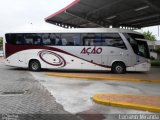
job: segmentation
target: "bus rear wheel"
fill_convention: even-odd
[[[29,63],[29,70],[34,71],[40,71],[41,67],[40,62],[37,60],[31,60]]]
[[[117,74],[121,74],[126,72],[126,67],[124,63],[120,62],[115,62],[112,66],[111,70],[112,72]]]

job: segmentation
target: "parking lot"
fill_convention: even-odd
[[[116,108],[100,105],[97,104],[92,101],[91,98],[94,94],[99,93],[107,93],[128,94],[135,94],[156,95],[160,95],[160,93],[159,84],[152,83],[130,82],[106,80],[83,79],[73,78],[55,77],[51,76],[47,76],[48,71],[45,71],[41,72],[30,72],[36,80],[40,81],[40,83],[46,87],[56,99],[57,102],[63,105],[64,109],[72,113],[76,113],[83,112],[90,110],[94,110],[98,112],[98,113],[107,114],[124,113],[122,114],[131,113],[144,113],[144,112],[140,111],[128,109]],[[136,75],[142,76],[146,76],[150,74],[150,73],[126,73],[128,74],[120,75],[121,76],[131,76],[132,79]],[[152,68],[151,73],[156,75],[158,76],[160,75],[156,73],[156,70],[158,73],[159,69],[160,68]],[[101,75],[107,74],[107,76],[115,76],[114,74],[106,73],[98,73]],[[155,73],[152,73],[153,70],[154,72]],[[93,74],[95,73],[91,73],[89,74]],[[148,113],[149,112],[145,112],[145,113]],[[74,74],[76,73],[71,73]]]
[[[16,120],[27,120],[25,119],[32,120],[49,120],[54,119],[63,120],[65,119],[70,120],[74,120],[78,119],[77,117],[71,114],[63,109],[63,106],[56,102],[56,99],[50,93],[39,81],[35,80],[33,76],[26,70],[21,69],[17,69],[5,66],[2,58],[0,58],[0,82],[1,80],[0,89],[0,120],[11,120],[9,119]]]
[[[1,77],[0,78],[1,81],[0,88],[1,93],[0,98],[0,104],[1,114],[11,113],[18,114],[69,114],[72,119],[78,119],[76,115],[85,114],[99,114],[104,116],[107,120],[110,118],[106,117],[110,114],[129,114],[144,113],[148,114],[152,112],[122,108],[107,106],[98,104],[92,101],[91,97],[98,93],[107,93],[128,94],[132,94],[155,95],[160,95],[160,83],[140,82],[132,82],[120,81],[104,80],[72,78],[58,77],[52,76],[48,76],[48,73],[56,73],[53,71],[45,70],[38,72],[31,72],[27,70],[23,69],[9,67],[4,65],[3,59],[1,59],[0,66],[0,73]],[[158,80],[160,77],[159,72],[160,68],[152,68],[150,72],[146,73],[128,73],[121,75],[117,75],[109,73],[86,73],[91,75],[94,74],[102,76],[108,76],[134,78],[134,75],[137,79],[139,75],[140,79],[151,79]],[[71,72],[71,74],[83,74],[76,72]],[[57,73],[61,72],[56,72]]]

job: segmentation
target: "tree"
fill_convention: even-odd
[[[155,41],[156,41],[156,39],[155,35],[152,34],[152,32],[148,31],[143,33],[146,40]]]
[[[155,50],[157,51],[155,52],[160,53],[160,47]]]
[[[2,49],[3,45],[3,39],[4,38],[0,37],[0,51]]]

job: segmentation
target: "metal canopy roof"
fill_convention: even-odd
[[[53,14],[46,18],[45,19],[46,22],[54,24],[63,27],[67,28],[70,27],[86,27],[90,28],[93,27],[107,27],[111,26],[116,27],[126,27],[132,29],[156,25],[160,25],[160,0],[76,0],[61,10]]]

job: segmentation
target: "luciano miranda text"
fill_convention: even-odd
[[[119,114],[119,116],[118,116],[120,120],[160,120],[160,114]]]

